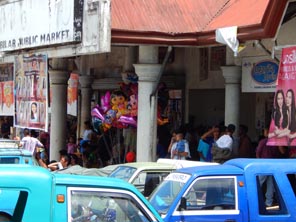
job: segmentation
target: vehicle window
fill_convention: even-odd
[[[290,183],[290,184],[295,196],[296,196],[296,174],[287,174],[288,179]]]
[[[20,160],[18,157],[0,157],[0,164],[19,164]]]
[[[161,214],[166,214],[174,200],[176,199],[181,190],[188,181],[190,179],[190,175],[186,174],[178,173],[170,173],[165,179],[155,190],[149,197],[149,200],[153,207]]]
[[[122,179],[126,181],[130,181],[129,180],[133,174],[134,174],[137,169],[132,167],[120,166],[118,167],[108,176],[111,177]]]
[[[208,178],[204,179],[197,179],[190,188],[189,188],[184,197],[186,201],[186,206],[182,206],[187,210],[223,210],[236,209],[236,201],[235,182],[235,178]]]
[[[136,177],[132,184],[146,197],[148,197],[152,192],[159,184],[159,183],[163,181],[165,177],[170,173],[168,172],[151,172],[143,171]]]
[[[0,192],[0,210],[1,208],[0,215],[1,221],[21,221],[23,216],[28,196],[28,192],[23,190],[22,190],[1,189]]]
[[[125,222],[147,222],[151,220],[144,212],[142,209],[129,195],[110,192],[97,191],[79,190],[71,190],[71,203],[70,210],[71,214],[68,221],[76,222],[87,221],[118,222],[120,221]]]
[[[257,182],[258,198],[259,213],[263,215],[284,214],[288,214],[287,209],[283,199],[273,175],[269,175],[261,174],[263,175],[258,175],[256,178]]]

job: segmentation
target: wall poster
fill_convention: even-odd
[[[43,130],[47,131],[48,121],[47,98],[48,80],[47,55],[35,54],[29,55],[20,55],[15,57],[15,72],[14,76],[15,88],[15,109],[16,111],[14,121],[14,126],[22,128],[27,128]]]

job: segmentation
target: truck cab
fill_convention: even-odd
[[[54,174],[43,168],[25,165],[8,165],[2,164],[0,168],[0,201],[6,201],[6,206],[11,208],[8,214],[0,208],[0,215],[1,221],[27,222],[64,222],[84,222],[88,221],[113,222],[119,221],[126,222],[134,222],[163,221],[155,210],[151,206],[144,196],[132,185],[119,179],[93,176],[84,176],[64,174]],[[13,192],[16,197],[15,201],[4,199],[1,195],[2,191],[9,192]]]
[[[296,202],[295,198],[296,190],[296,159],[233,159],[221,165],[193,167],[179,169],[169,175],[156,189],[149,198],[150,202],[159,213],[163,217],[164,221],[184,221],[188,222],[199,221],[286,221],[296,221]],[[266,206],[265,202],[266,184],[260,182],[260,177],[267,176],[271,178],[273,182],[274,188],[273,196],[274,202],[272,206]]]

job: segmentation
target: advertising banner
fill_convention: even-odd
[[[78,89],[78,83],[79,75],[77,74],[72,73],[68,81],[68,85],[67,104],[67,114],[74,116],[77,116],[77,107]]]
[[[270,57],[267,57],[262,56],[258,57],[251,57],[243,58],[242,61],[242,92],[275,92],[276,87],[276,83],[278,72],[278,63],[274,60],[270,59]]]
[[[5,82],[1,82],[1,96],[2,94],[1,103],[0,114],[3,116],[14,116],[14,106],[13,89],[13,81],[7,81]]]
[[[13,85],[13,63],[10,63],[6,64],[1,64],[0,67],[0,116],[14,116],[15,112],[14,113],[14,108]]]
[[[269,129],[268,141],[267,145],[278,146],[296,146],[296,120],[295,101],[296,79],[296,47],[292,47],[290,48],[284,48],[282,52],[279,70],[277,80],[277,85],[275,93],[273,105],[273,109],[271,121]]]
[[[47,117],[47,96],[48,83],[47,56],[43,55],[31,54],[33,55],[21,55],[15,57],[15,73],[14,77],[15,87],[15,109],[16,111],[14,121],[14,125],[17,127],[38,129],[47,131],[48,120]]]

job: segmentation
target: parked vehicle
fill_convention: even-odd
[[[31,153],[30,151],[22,149],[20,146],[20,142],[15,140],[5,139],[0,139],[0,165],[5,164],[10,164],[15,165],[22,164],[35,166],[39,166],[39,163]],[[1,215],[11,215],[12,213],[12,206],[16,204],[18,193],[12,190],[0,190],[0,199],[1,197],[0,206],[0,221],[2,221]]]
[[[1,195],[1,191],[9,191],[17,193],[17,198],[11,210],[12,214],[4,213],[2,208],[0,208],[0,215],[1,221],[10,221],[19,222],[23,221],[36,222],[72,222],[92,221],[109,222],[151,222],[149,221],[162,222],[161,218],[143,195],[132,185],[124,181],[113,178],[52,173],[41,167],[37,167],[25,165],[6,165],[2,164],[0,167],[0,184],[0,202],[6,201],[11,206],[11,200],[4,200]]]
[[[149,197],[149,201],[160,214],[164,220],[169,222],[180,221],[192,222],[195,221],[254,221],[296,221],[296,159],[233,159],[221,165],[213,166],[203,166],[178,169],[170,174],[155,190]],[[274,202],[271,207],[265,206],[265,195],[266,185],[261,183],[259,178],[263,176],[268,176],[272,179],[274,187]]]
[[[187,167],[191,166],[212,165],[217,165],[217,163],[209,163],[196,161],[178,160],[164,159],[160,159],[156,162],[136,162],[130,163],[120,164],[108,175],[111,177],[122,179],[132,184],[147,198],[151,193],[158,185],[159,183],[163,181],[166,176],[173,171],[179,168]]]
[[[19,141],[12,140],[6,139],[0,139],[0,164],[23,164],[34,165],[39,166],[38,162],[30,152],[19,147]]]

